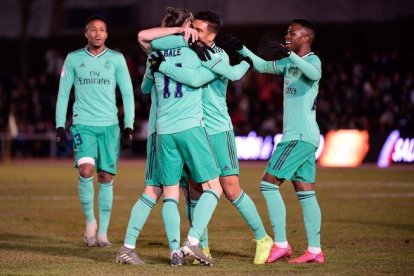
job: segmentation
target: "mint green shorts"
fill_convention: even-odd
[[[208,140],[208,135],[203,127],[194,127],[178,133],[157,135],[156,152],[158,174],[158,178],[161,184],[167,186],[178,184],[182,176],[184,163],[187,166],[192,179],[198,183],[203,183],[219,176],[220,171]]]
[[[96,126],[72,125],[70,129],[73,139],[73,147],[75,163],[75,168],[84,163],[93,163],[98,171],[104,171],[109,173],[115,175],[117,170],[117,162],[119,157],[120,133],[119,124],[108,126]]]
[[[299,181],[309,183],[315,183],[316,163],[315,153],[317,149],[315,146],[307,142],[296,140],[291,141],[286,141],[278,144],[267,165],[265,171],[270,174],[277,177],[279,179],[284,180]]]
[[[144,184],[150,186],[156,186],[160,187],[161,185],[157,179],[157,172],[156,151],[156,138],[157,134],[154,132],[147,138],[146,151],[147,157],[146,161],[145,176]]]
[[[231,129],[231,131],[227,131],[218,133],[217,134],[209,135],[210,140],[221,171],[220,176],[239,175],[239,164],[237,154],[236,144],[235,139],[234,133]]]

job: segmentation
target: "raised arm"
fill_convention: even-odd
[[[316,64],[313,64],[300,57],[292,51],[288,58],[297,65],[297,66],[310,80],[315,81],[319,80],[321,77],[321,64],[319,59],[316,59],[314,63]]]
[[[182,39],[183,37],[186,46],[189,39],[191,36],[191,40],[194,41],[198,39],[198,32],[192,28],[172,27],[158,27],[154,28],[143,30],[138,33],[138,41],[141,47],[145,53],[149,54],[152,50],[157,48],[152,48],[153,46],[151,42],[156,39],[176,34],[183,34]],[[170,49],[175,47],[171,47]],[[181,46],[176,46],[179,47]]]
[[[178,67],[171,63],[167,61],[162,62],[159,68],[159,71],[177,82],[184,84],[188,86],[197,88],[215,79],[214,73],[208,69],[204,67],[200,67],[197,69],[192,69],[184,67]]]
[[[213,59],[206,61],[202,62],[202,65],[215,73],[224,77],[232,81],[238,80],[242,78],[249,69],[250,65],[247,61],[243,61],[238,64],[234,66],[231,66],[228,61],[221,58],[217,58],[219,59]]]
[[[244,45],[242,49],[237,52],[243,56],[247,56],[251,58],[253,62],[254,69],[260,73],[282,74],[282,70],[281,70],[276,66],[275,65],[275,61],[267,61],[259,57],[252,52],[245,46]]]

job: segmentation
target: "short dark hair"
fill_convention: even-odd
[[[201,11],[197,13],[196,13],[194,17],[195,19],[204,21],[208,22],[209,28],[210,28],[212,32],[218,33],[220,30],[220,29],[222,22],[220,16],[213,12],[209,11]]]
[[[89,23],[95,20],[99,20],[105,23],[106,26],[107,24],[107,20],[103,17],[99,15],[93,15],[89,17],[88,17],[85,22],[85,29]]]
[[[292,22],[300,25],[308,29],[309,29],[311,38],[313,40],[315,37],[315,25],[310,21],[306,19],[301,19],[297,18],[299,19],[294,19]]]

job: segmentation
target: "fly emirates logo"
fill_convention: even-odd
[[[88,78],[84,78],[80,77],[78,79],[80,85],[101,84],[106,85],[110,85],[110,79],[104,78],[105,77],[100,77],[100,72],[95,71],[91,71],[89,72],[89,76]]]

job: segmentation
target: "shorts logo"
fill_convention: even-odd
[[[226,164],[224,167],[224,170],[230,170],[230,169]]]

